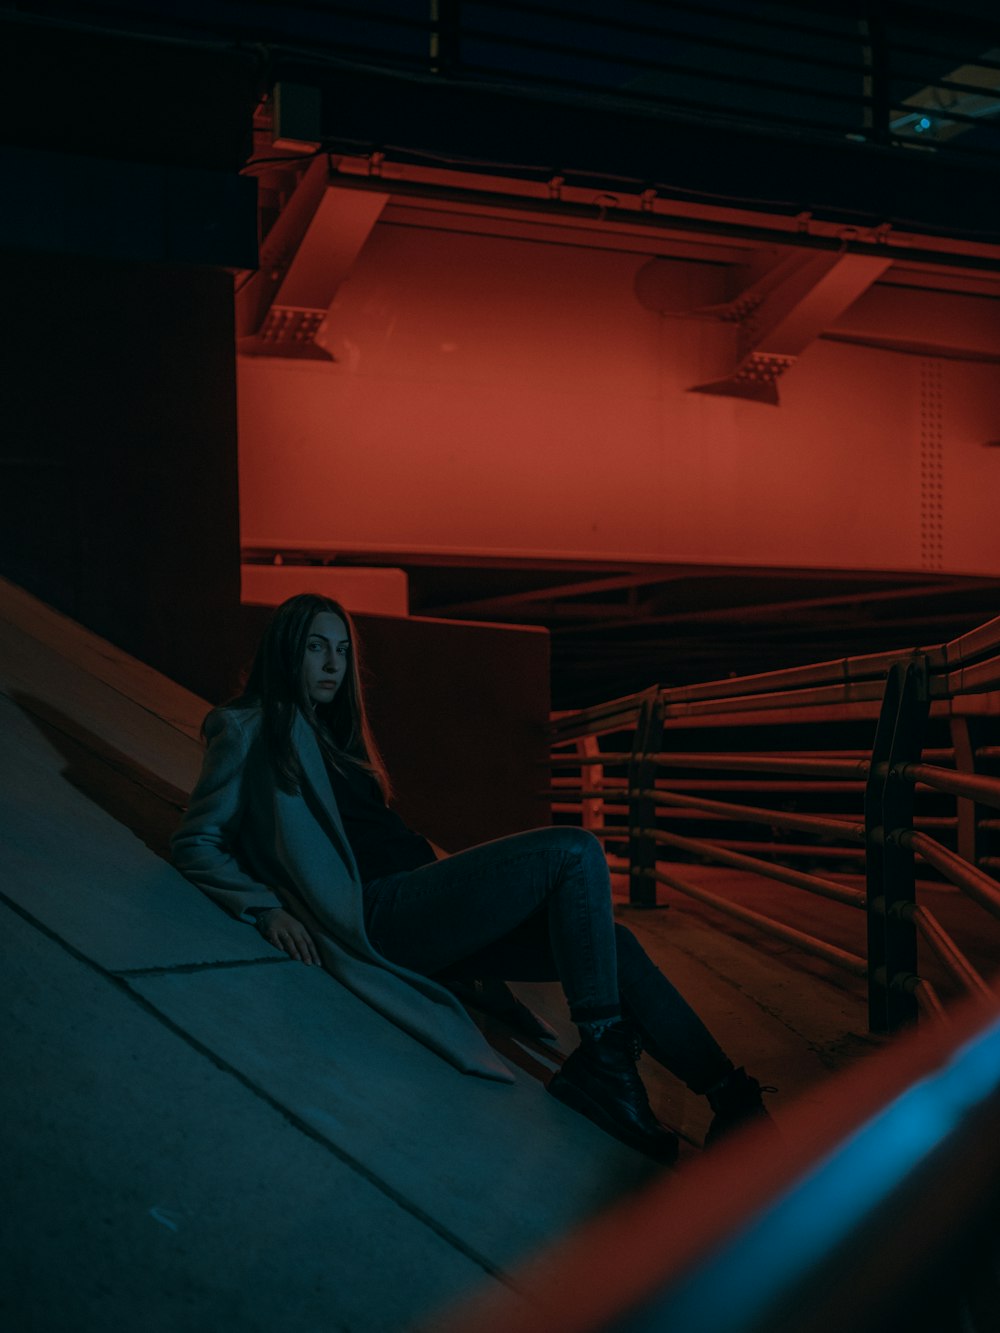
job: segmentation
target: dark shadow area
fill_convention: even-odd
[[[32,723],[44,738],[65,759],[64,778],[79,792],[118,822],[126,827],[160,858],[169,859],[169,840],[189,796],[110,746],[106,741],[51,705],[18,690],[8,696]]]

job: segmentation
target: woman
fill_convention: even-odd
[[[256,926],[268,941],[305,965],[321,965],[362,999],[464,1072],[509,1082],[513,1075],[481,1035],[454,993],[471,981],[479,997],[492,994],[514,1023],[536,1035],[554,1035],[506,990],[505,980],[560,980],[581,1042],[549,1083],[549,1091],[613,1135],[662,1162],[676,1157],[677,1138],[655,1120],[635,1065],[640,1045],[696,1092],[706,1094],[715,1112],[709,1140],[749,1117],[765,1117],[758,1084],[730,1062],[693,1011],[649,959],[632,933],[613,919],[609,874],[602,848],[593,835],[573,828],[544,828],[512,835],[448,857],[410,829],[389,807],[390,785],[365,719],[353,625],[343,607],[327,598],[304,593],[280,605],[265,632],[242,696],[208,715],[204,729],[209,746],[191,804],[172,842],[173,859],[183,873],[233,915]]]

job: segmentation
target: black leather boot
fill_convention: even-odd
[[[678,1138],[656,1120],[649,1105],[647,1094],[636,1067],[641,1044],[624,1023],[619,1020],[604,1027],[595,1035],[586,1035],[549,1082],[548,1091],[559,1100],[590,1119],[602,1129],[630,1146],[664,1164],[671,1164],[677,1159]]]
[[[767,1122],[776,1138],[777,1133],[762,1100],[762,1091],[773,1092],[777,1090],[772,1087],[762,1087],[757,1080],[749,1076],[744,1068],[740,1067],[733,1070],[705,1093],[715,1114],[705,1139],[705,1148],[709,1147],[730,1132],[750,1122],[762,1121]]]

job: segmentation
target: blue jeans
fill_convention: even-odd
[[[389,960],[442,981],[500,978],[506,981],[561,981],[574,1023],[586,1023],[622,1013],[636,1027],[649,1054],[700,1094],[730,1072],[732,1065],[701,1020],[651,960],[630,930],[614,921],[609,871],[601,845],[592,834],[576,828],[552,827],[504,837],[419,868],[383,876],[364,885],[365,924],[373,948]]]

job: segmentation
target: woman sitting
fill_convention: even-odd
[[[766,1117],[758,1083],[732,1064],[693,1010],[652,962],[633,934],[613,918],[609,872],[600,842],[576,828],[550,827],[519,833],[447,856],[405,825],[388,804],[391,788],[365,719],[353,626],[343,607],[325,597],[303,593],[278,607],[258,649],[243,695],[208,715],[204,728],[208,745],[200,778],[171,848],[176,866],[227,911],[258,928],[268,941],[305,965],[320,965],[364,1001],[464,1072],[511,1083],[512,1073],[483,1037],[453,992],[497,998],[511,1020],[537,1035],[552,1033],[506,990],[506,981],[559,981],[581,1040],[547,1086],[552,1094],[624,1142],[664,1163],[677,1157],[677,1137],[655,1120],[635,1064],[641,1048],[709,1101],[715,1112],[709,1140],[748,1118]]]

